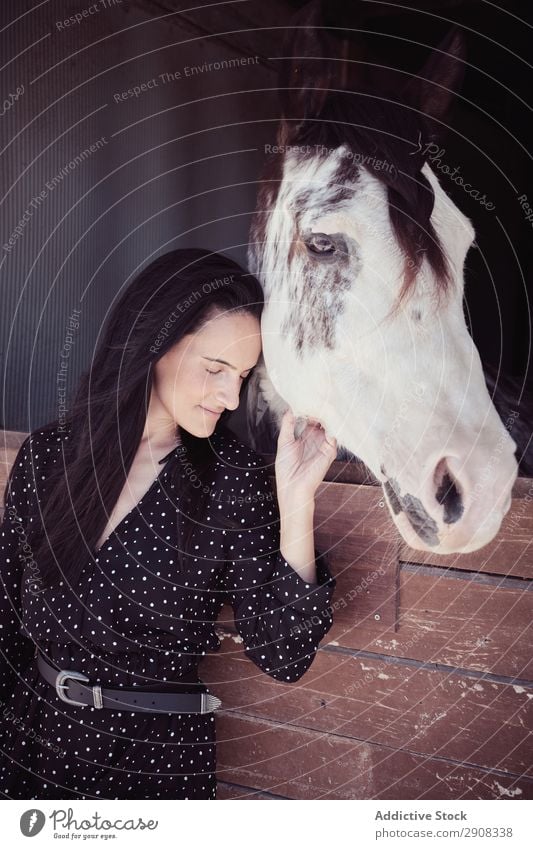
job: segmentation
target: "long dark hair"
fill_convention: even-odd
[[[70,410],[59,431],[63,434],[63,458],[46,479],[48,492],[40,505],[40,516],[30,541],[43,586],[53,586],[62,579],[73,587],[92,553],[123,488],[143,433],[152,386],[155,363],[184,336],[197,330],[218,312],[249,313],[260,319],[263,306],[263,293],[258,280],[232,260],[220,254],[198,249],[181,249],[166,253],[151,263],[131,282],[115,304],[108,318],[90,367],[82,376]],[[201,521],[208,496],[207,487],[198,485],[214,462],[215,454],[209,438],[198,438],[177,424],[176,433],[181,442],[178,464],[172,464],[174,478],[179,479],[180,514],[177,520],[180,531],[179,558],[182,569],[195,525],[194,517]],[[229,411],[225,410],[218,420],[216,431],[226,430]],[[58,428],[59,421],[55,420],[39,430],[46,431]]]

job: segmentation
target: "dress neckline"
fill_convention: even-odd
[[[161,480],[169,465],[172,459],[171,454],[172,456],[177,449],[173,449],[163,460],[159,461],[160,463],[166,460],[165,464],[156,477],[152,482],[149,487],[139,500],[123,517],[98,548],[94,549],[93,557],[97,558],[111,539],[115,536],[123,524],[131,515],[143,502]]]

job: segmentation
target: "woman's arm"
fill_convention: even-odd
[[[337,452],[336,440],[328,436],[320,426],[308,424],[299,438],[295,439],[294,434],[295,418],[289,408],[283,417],[279,434],[275,466],[277,494],[280,511],[280,549],[285,558],[305,581],[316,582],[316,575],[314,549],[314,513],[316,489],[323,479]]]
[[[336,584],[325,560],[314,547],[313,517],[314,511],[314,498],[309,498],[309,489],[287,487],[283,474],[276,477],[279,504],[272,490],[268,476],[259,456],[251,451],[247,470],[230,484],[235,475],[220,474],[221,486],[225,490],[228,518],[234,527],[223,531],[225,543],[225,563],[220,575],[220,585],[228,595],[233,608],[236,628],[242,638],[246,655],[268,675],[283,682],[294,682],[302,676],[312,663],[320,642],[332,625],[330,601]],[[320,475],[319,463],[312,474]]]
[[[316,583],[316,570],[314,544],[314,498],[296,504],[291,508],[287,505],[280,509],[280,549],[283,556],[298,573],[302,579],[310,583]]]

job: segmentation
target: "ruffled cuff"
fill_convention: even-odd
[[[317,583],[306,582],[278,552],[275,568],[269,579],[269,589],[283,606],[288,606],[299,612],[310,615],[325,613],[336,585],[336,581],[332,576],[324,556],[315,549],[315,559],[317,575]]]

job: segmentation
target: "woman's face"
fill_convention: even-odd
[[[238,407],[240,390],[244,379],[256,364],[261,352],[261,333],[259,321],[250,313],[232,314],[217,313],[202,327],[182,339],[157,361],[154,371],[153,399],[162,415],[169,418],[195,436],[204,437],[212,434],[222,412],[226,409],[234,410]]]

